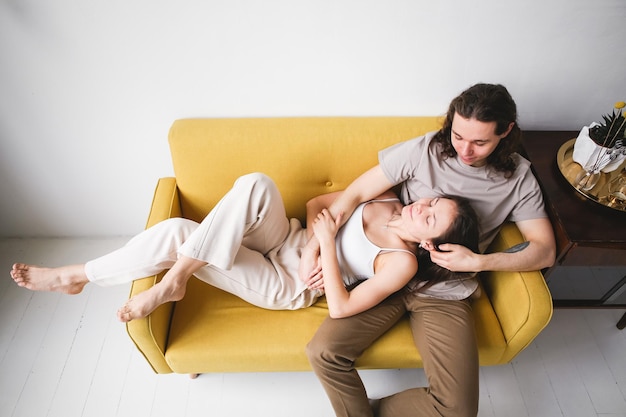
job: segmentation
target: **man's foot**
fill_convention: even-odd
[[[89,282],[84,271],[84,265],[72,265],[56,268],[44,268],[18,263],[13,265],[10,275],[18,286],[35,291],[45,291],[58,292],[68,294],[77,294],[81,292],[86,284]]]
[[[117,315],[118,319],[122,322],[128,322],[132,320],[146,317],[159,306],[167,302],[178,301],[184,297],[186,289],[186,285],[181,286],[169,284],[163,280],[147,290],[131,298],[118,310]]]

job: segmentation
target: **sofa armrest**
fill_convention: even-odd
[[[523,272],[511,272],[497,271],[481,273],[481,279],[499,322],[507,345],[500,363],[509,362],[527,346],[531,343],[549,322],[552,315],[553,308],[551,296],[543,276],[540,271]],[[502,251],[524,241],[518,228],[512,223],[506,223],[489,248],[490,252]]]
[[[173,308],[173,303],[166,303],[158,308],[146,318],[134,320],[127,323],[126,328],[130,337],[156,373],[172,373],[171,369],[165,360],[165,351]],[[181,216],[180,200],[175,178],[168,177],[159,179],[156,188],[146,227],[148,228],[159,222],[169,218]],[[135,280],[132,284],[129,298],[152,287],[162,278],[162,274]]]

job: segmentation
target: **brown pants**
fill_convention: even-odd
[[[372,309],[352,317],[341,319],[327,318],[307,347],[307,355],[314,370],[325,390],[338,417],[369,417],[373,416],[364,386],[354,366],[354,362],[368,346],[395,324],[408,311],[415,344],[423,359],[424,370],[429,382],[429,387],[410,389],[382,399],[380,403],[380,417],[431,416],[476,416],[478,411],[478,355],[471,307],[468,300],[454,301],[419,297],[412,294],[401,293],[394,295]]]

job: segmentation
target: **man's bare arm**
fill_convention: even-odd
[[[339,213],[343,214],[342,225],[349,218],[358,205],[364,202],[375,198],[392,188],[394,184],[390,183],[379,164],[361,175],[350,184],[346,189],[331,205],[328,209],[334,219]]]
[[[333,218],[337,218],[341,212],[342,218],[341,225],[345,224],[345,222],[352,214],[359,204],[372,199],[382,194],[386,191],[392,188],[395,184],[390,183],[379,164],[361,175],[350,184],[332,203],[328,208],[330,213]],[[315,238],[309,240],[310,248],[319,249],[319,244]]]
[[[524,244],[518,246],[502,252],[486,254],[476,254],[461,246],[446,244],[440,245],[440,249],[445,252],[431,252],[431,259],[441,266],[454,271],[471,271],[475,272],[486,271],[527,271],[538,270],[554,265],[556,249],[552,226],[547,218],[522,221],[516,223],[525,240]]]

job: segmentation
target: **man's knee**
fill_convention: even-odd
[[[353,356],[359,356],[351,351],[351,345],[340,339],[336,339],[336,333],[332,332],[325,332],[325,327],[321,326],[320,328],[305,348],[305,352],[313,369],[324,369],[322,368],[347,370],[352,369],[354,362]]]
[[[318,362],[321,355],[321,351],[320,347],[317,343],[315,337],[305,346],[305,352],[310,364],[315,368]]]
[[[336,356],[332,352],[332,342],[324,338],[318,331],[305,347],[305,352],[311,365],[314,369],[324,367],[325,365],[333,362],[332,358]]]

